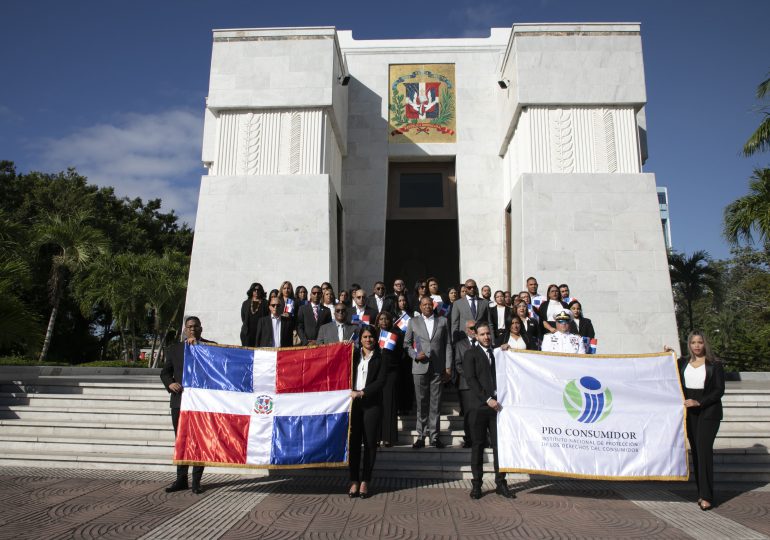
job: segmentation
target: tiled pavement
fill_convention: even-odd
[[[693,502],[694,488],[689,484],[571,481],[539,477],[524,483],[512,484],[519,496],[511,501],[494,495],[492,483],[486,485],[487,494],[479,501],[468,499],[469,481],[432,481],[420,479],[377,479],[375,496],[365,500],[347,498],[347,484],[341,476],[276,476],[249,478],[221,475],[209,468],[204,477],[205,494],[196,496],[189,492],[166,494],[163,489],[174,479],[170,474],[6,467],[0,469],[0,538],[26,539],[69,538],[107,539],[130,538],[280,539],[287,538],[464,538],[767,538],[770,533],[770,485],[718,485],[720,506],[711,512],[701,512]]]

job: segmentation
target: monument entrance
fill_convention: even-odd
[[[459,282],[459,247],[456,190],[454,162],[390,162],[389,167],[384,277],[389,287],[397,276],[403,279],[411,291],[418,280],[433,276],[439,280],[442,292]]]

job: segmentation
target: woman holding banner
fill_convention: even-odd
[[[684,405],[687,409],[686,429],[692,456],[694,474],[698,491],[698,504],[702,511],[710,510],[713,506],[713,446],[723,413],[721,399],[725,390],[725,377],[722,363],[713,354],[703,333],[698,331],[692,331],[688,337],[689,357],[679,358],[678,363],[680,376],[685,394]],[[668,352],[672,349],[665,347]]]
[[[367,325],[359,332],[360,348],[354,353],[353,372],[353,386],[351,392],[352,403],[350,420],[349,463],[351,484],[348,496],[365,498],[369,496],[368,487],[375,461],[382,410],[382,390],[386,382],[387,370],[377,344],[377,340],[374,328]],[[360,471],[361,463],[362,442],[364,447],[363,464],[363,472]]]

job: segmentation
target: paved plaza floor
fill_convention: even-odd
[[[650,482],[645,483],[580,481],[536,477],[526,482],[510,482],[518,497],[512,500],[496,496],[492,482],[485,484],[485,495],[479,502],[469,499],[469,480],[375,479],[374,496],[365,500],[347,498],[347,483],[342,475],[244,477],[223,475],[210,468],[204,476],[204,494],[195,495],[188,491],[168,494],[163,490],[174,478],[168,473],[0,467],[0,538],[17,539],[153,539],[198,538],[202,539],[379,538],[407,539],[582,538],[769,538],[770,530],[770,484],[718,485],[718,507],[709,513],[700,511],[694,501],[694,484]]]

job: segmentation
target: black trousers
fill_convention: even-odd
[[[385,385],[383,389],[382,400],[382,420],[381,433],[379,440],[390,443],[398,443],[398,431],[397,427],[398,415],[397,390],[398,366],[390,366],[388,369]]]
[[[687,435],[691,450],[693,466],[693,474],[695,478],[699,498],[713,502],[713,486],[714,482],[713,451],[714,441],[720,425],[720,419],[704,418],[704,412],[700,408],[690,407],[687,411],[687,419],[686,423]],[[703,391],[687,390],[685,395],[689,399],[700,399]]]
[[[472,471],[474,485],[479,485],[482,481],[484,448],[487,441],[487,432],[491,442],[493,453],[495,480],[496,484],[502,484],[505,480],[505,473],[500,473],[499,469],[497,439],[497,412],[485,404],[470,410],[470,422],[472,433],[471,467]]]
[[[187,482],[188,474],[188,465],[177,465],[177,482]],[[204,468],[201,466],[193,466],[192,478],[193,484],[200,484]],[[172,421],[175,435],[176,437],[180,413],[180,408],[171,408]]]
[[[361,481],[370,482],[375,462],[382,409],[379,404],[366,404],[361,402],[364,398],[354,399],[351,409],[349,455],[350,480],[356,482]],[[360,471],[361,465],[362,443],[363,445],[363,472]]]
[[[460,403],[460,412],[463,417],[464,441],[470,443],[472,442],[472,431],[470,421],[471,399],[470,390],[458,390]]]

